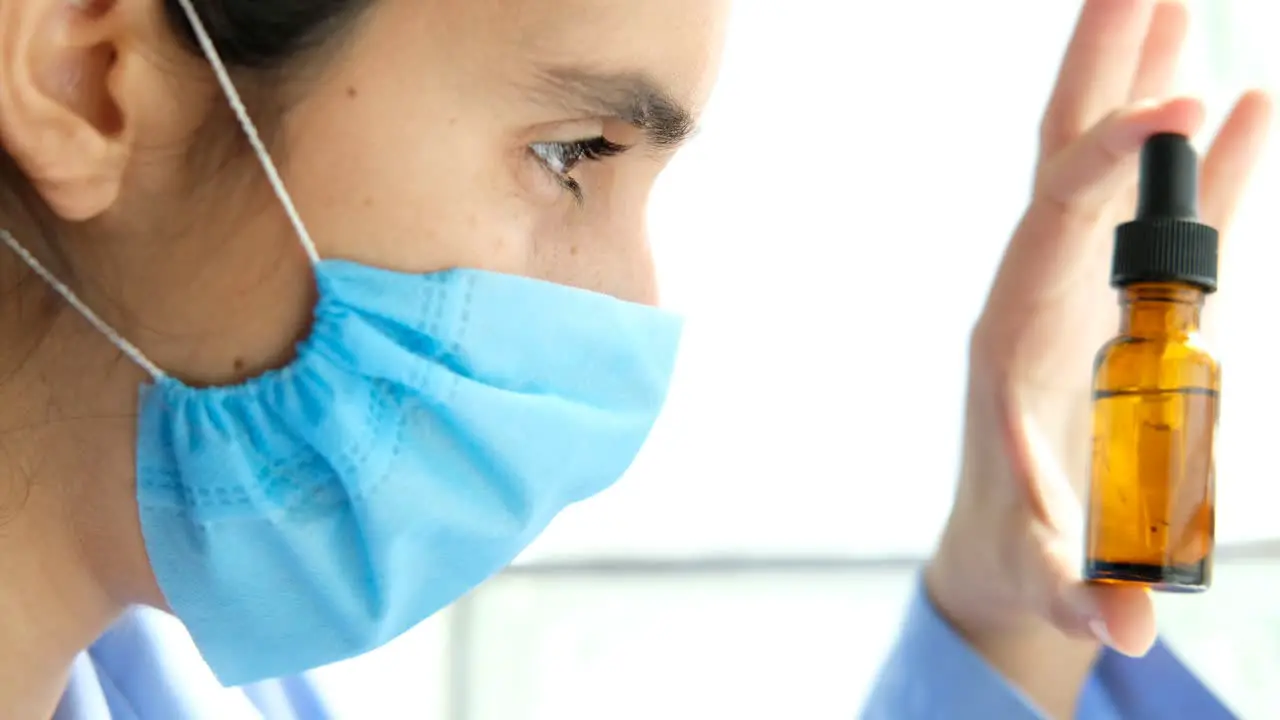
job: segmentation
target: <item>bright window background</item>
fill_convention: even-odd
[[[967,337],[1003,247],[1027,197],[1039,116],[1079,5],[1074,0],[929,0],[915,3],[739,0],[721,84],[700,137],[664,176],[654,200],[652,226],[668,303],[690,315],[690,329],[670,407],[633,471],[616,489],[567,513],[518,566],[380,654],[325,671],[344,717],[441,717],[453,720],[853,718],[893,637],[918,561],[926,556],[947,512],[956,473]],[[1279,536],[1280,471],[1273,459],[1280,387],[1271,380],[1277,357],[1270,319],[1280,308],[1272,289],[1280,269],[1274,199],[1280,195],[1280,154],[1271,153],[1238,224],[1226,274],[1222,349],[1228,368],[1220,469],[1219,535],[1226,544]],[[1280,614],[1258,588],[1280,589],[1280,564],[1227,559],[1212,594],[1166,603],[1163,623],[1176,646],[1246,718],[1280,715],[1280,690],[1267,686],[1280,672]],[[1184,85],[1208,99],[1217,121],[1238,89],[1280,81],[1279,12],[1271,0],[1192,0],[1194,32]]]

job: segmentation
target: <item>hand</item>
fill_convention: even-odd
[[[1123,653],[1142,655],[1155,640],[1154,614],[1148,595],[1140,589],[1082,585],[1078,561],[1084,522],[1080,503],[1088,478],[1090,375],[1093,355],[1118,328],[1117,296],[1108,283],[1114,227],[1135,213],[1138,152],[1147,137],[1160,131],[1193,135],[1203,122],[1204,108],[1193,98],[1167,98],[1189,22],[1181,2],[1146,0],[1086,0],[1043,123],[1033,198],[1009,246],[972,339],[963,472],[951,518],[925,580],[939,610],[994,663],[1027,661],[1031,639],[1055,658],[1079,656],[1082,679],[1101,639]],[[1270,124],[1270,101],[1260,92],[1242,96],[1203,159],[1201,210],[1203,221],[1227,231]],[[1000,668],[1010,674],[1034,672],[1026,668]],[[1041,680],[1020,676],[1025,689]]]

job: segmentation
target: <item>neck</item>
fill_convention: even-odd
[[[133,502],[131,467],[136,374],[94,341],[82,322],[67,312],[54,311],[34,320],[30,308],[51,307],[44,299],[24,298],[27,309],[0,320],[0,336],[9,340],[0,351],[0,579],[0,707],[6,720],[47,720],[53,714],[76,656],[100,637],[129,603],[152,600],[148,593],[136,591],[150,582]],[[26,293],[35,284],[26,282],[17,292]]]
[[[20,519],[16,513],[9,516],[0,527],[0,576],[5,580],[0,592],[0,706],[5,709],[4,717],[16,720],[46,720],[52,716],[66,685],[69,669],[77,654],[104,632],[118,612],[96,589],[65,571],[81,563],[69,548],[50,541],[45,531],[33,525],[49,504],[48,493],[33,490],[23,498],[23,508],[16,512],[29,519]]]
[[[1198,288],[1187,285],[1171,283],[1141,283],[1124,288],[1121,298],[1123,317],[1121,330],[1130,336],[1155,338],[1160,337],[1182,338],[1200,331],[1200,318],[1205,296],[1204,292]]]

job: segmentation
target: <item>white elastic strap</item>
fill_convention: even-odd
[[[123,337],[91,309],[64,283],[59,280],[6,230],[0,228],[0,239],[32,269],[40,277],[125,355],[158,381],[166,377],[165,373],[147,358],[138,348]]]
[[[303,248],[313,265],[322,261],[318,251],[294,203],[233,82],[202,21],[190,0],[178,0],[192,27],[198,42],[212,68],[225,95],[252,147]]]
[[[178,0],[212,69],[276,196],[281,203],[303,249],[313,266],[321,261],[321,257],[299,213],[228,72],[191,0]],[[8,231],[0,228],[0,240],[7,246],[117,348],[158,381],[168,376],[137,348],[93,311],[64,283],[60,281]]]

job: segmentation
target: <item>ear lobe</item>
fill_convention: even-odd
[[[119,23],[114,21],[119,0],[28,0],[16,3],[0,3],[0,110],[0,143],[19,164],[53,211],[68,221],[85,221],[106,212],[118,199],[131,145],[130,129],[113,89],[112,79],[119,63]]]

